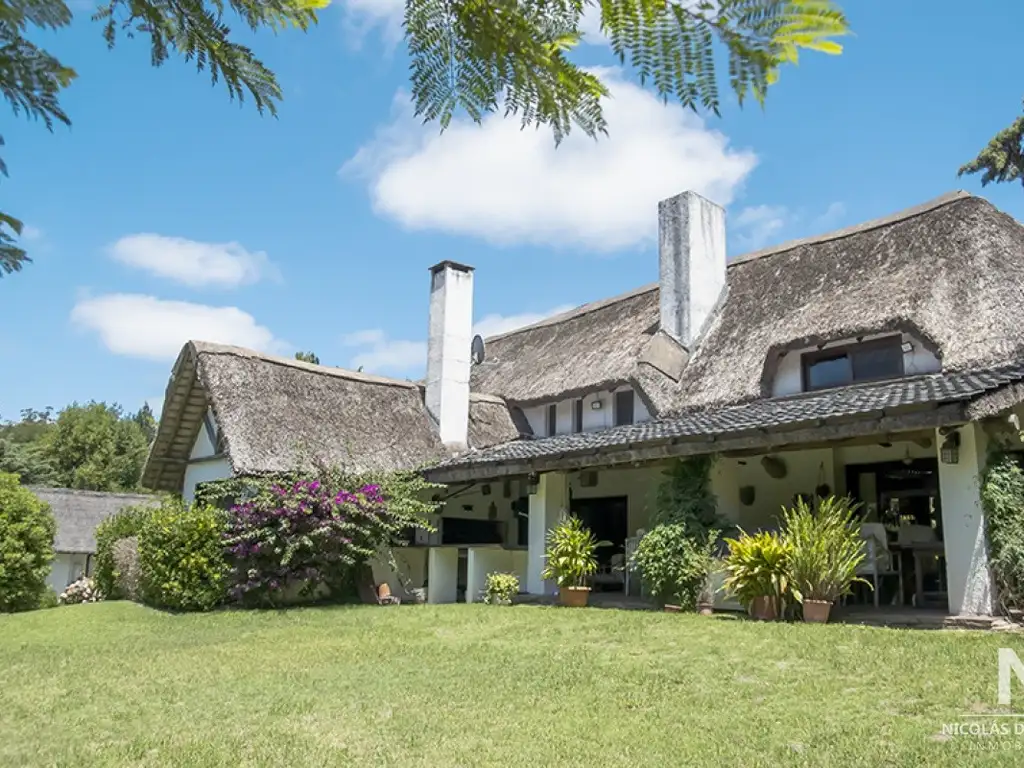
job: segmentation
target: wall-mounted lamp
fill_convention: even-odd
[[[598,410],[602,409],[603,405],[603,401],[599,400],[593,400],[591,403],[592,410]]]
[[[912,352],[914,347],[912,343],[908,341],[902,343],[901,348],[904,353],[908,353]]]
[[[528,493],[532,495],[536,494],[539,484],[539,475],[536,473],[530,473],[527,477],[527,483]]]
[[[943,464],[957,464],[959,460],[959,448],[961,439],[959,432],[954,432],[946,436],[940,448],[940,459]]]

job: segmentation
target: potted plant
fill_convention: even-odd
[[[819,500],[816,511],[802,499],[784,512],[784,537],[789,551],[788,558],[789,585],[795,599],[802,604],[804,621],[816,623],[827,623],[833,602],[849,592],[853,582],[869,583],[857,575],[857,570],[865,557],[859,524],[855,516],[857,506],[847,497],[830,496]]]
[[[658,524],[641,539],[630,564],[640,572],[646,588],[663,606],[666,611],[692,611],[699,608],[702,596],[709,601],[713,598],[713,590],[709,590],[709,575],[713,559],[714,546],[718,536],[717,530],[695,535],[685,523],[676,522]]]
[[[775,532],[761,532],[751,535],[741,531],[738,538],[725,540],[730,550],[724,561],[726,573],[725,586],[750,612],[757,619],[774,620],[782,614],[785,606],[784,602],[788,587],[788,545],[781,535]]]
[[[582,607],[587,604],[590,588],[587,584],[587,578],[597,571],[596,549],[606,543],[598,542],[589,529],[585,527],[580,519],[574,516],[566,516],[548,532],[545,559],[546,563],[541,578],[555,581],[559,589],[559,601],[563,606]]]
[[[698,613],[703,616],[714,615],[714,598],[720,588],[719,580],[723,565],[720,560],[709,553],[706,573],[703,585],[697,599],[697,605]]]

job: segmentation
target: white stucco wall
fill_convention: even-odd
[[[47,578],[47,584],[58,593],[62,592],[66,586],[83,575],[88,575],[86,571],[88,556],[84,554],[57,553],[52,562],[51,570]]]
[[[614,419],[614,401],[616,392],[631,390],[631,387],[620,387],[612,391],[605,391],[587,394],[583,398],[583,421],[582,426],[584,431],[598,430],[615,426]],[[573,415],[576,398],[558,401],[555,405],[557,409],[556,434],[568,434],[573,432]],[[549,403],[522,409],[535,436],[547,436],[547,414]],[[649,421],[651,417],[641,397],[634,392],[634,423]],[[600,403],[600,408],[594,409],[594,403]]]
[[[188,503],[194,500],[195,488],[199,483],[228,478],[232,477],[232,469],[229,460],[225,457],[217,457],[215,446],[207,432],[205,424],[200,426],[199,431],[190,454],[190,462],[185,471],[182,492],[183,499]],[[210,423],[215,425],[216,422],[211,409],[208,415]]]
[[[980,495],[980,476],[985,464],[987,443],[984,431],[978,424],[972,423],[960,429],[961,440],[958,464],[939,463],[939,478],[947,570],[949,608],[952,613],[968,615],[990,615],[993,611],[993,587],[988,565],[987,543],[983,510]]]
[[[787,352],[779,361],[772,388],[772,397],[785,396],[803,392],[801,357],[805,352],[817,351],[818,347],[808,347]],[[908,334],[901,334],[901,342],[911,342],[913,350],[904,353],[904,369],[907,376],[941,371],[941,364],[937,357],[924,347],[921,342]],[[831,342],[828,347],[836,347],[855,342],[856,338]],[[875,334],[863,336],[864,341],[886,337],[894,334]]]

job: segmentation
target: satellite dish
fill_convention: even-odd
[[[483,338],[478,334],[473,337],[471,344],[471,360],[472,364],[477,365],[483,362],[485,358],[485,348]]]

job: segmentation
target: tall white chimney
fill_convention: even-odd
[[[724,208],[690,191],[659,202],[660,327],[691,352],[704,323],[712,313],[726,285],[726,245]]]
[[[425,401],[428,410],[439,424],[440,437],[445,446],[453,450],[464,450],[468,443],[468,432],[472,326],[473,268],[447,260],[430,268],[431,283]]]

